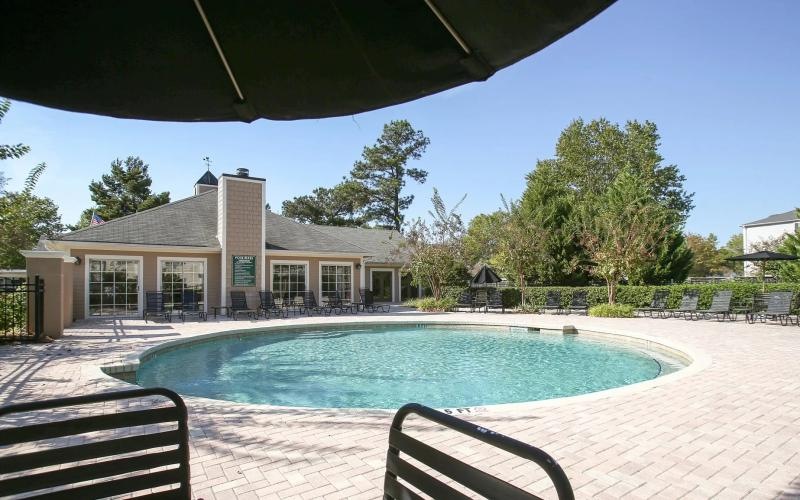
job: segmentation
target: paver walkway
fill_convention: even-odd
[[[317,322],[438,320],[500,323],[558,328],[567,323],[586,330],[639,334],[686,346],[709,363],[702,369],[675,378],[590,396],[521,406],[494,407],[466,416],[472,421],[543,448],[558,460],[569,476],[578,498],[800,498],[800,330],[797,326],[759,325],[643,319],[628,320],[546,316],[455,313],[437,316],[403,311],[383,316],[369,315],[246,322],[218,321],[164,324],[134,320],[77,323],[56,343],[0,345],[0,403],[80,394],[126,387],[124,383],[98,373],[97,367],[163,341],[215,331],[302,321]],[[193,494],[202,498],[380,498],[390,413],[378,411],[313,410],[238,404],[186,396],[190,417]],[[470,463],[474,463],[536,493],[553,496],[545,477],[536,467],[446,431],[434,430],[418,421],[408,421],[414,432]]]

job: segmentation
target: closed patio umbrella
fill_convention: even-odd
[[[478,286],[490,284],[496,284],[502,282],[502,278],[501,278],[489,267],[484,265],[472,279],[471,278],[470,285],[473,286]]]
[[[541,50],[583,24],[612,4],[614,0],[359,0],[270,0],[88,0],[64,2],[48,0],[4,0],[2,4],[3,28],[0,32],[0,96],[55,108],[125,118],[178,121],[252,121],[259,118],[282,120],[348,115],[412,100],[467,83],[485,80],[499,70]]]

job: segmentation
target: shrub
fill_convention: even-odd
[[[451,310],[454,308],[457,302],[455,299],[447,298],[446,297],[438,300],[431,297],[429,298],[416,299],[415,303],[416,309],[427,312],[443,312]]]
[[[628,318],[634,317],[634,307],[626,304],[600,304],[590,308],[588,312],[588,316],[601,317]]]

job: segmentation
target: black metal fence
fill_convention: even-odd
[[[28,282],[21,280],[3,283],[0,287],[0,340],[37,340],[42,337],[43,327],[44,299],[44,281],[37,275],[34,280]]]

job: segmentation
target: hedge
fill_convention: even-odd
[[[715,291],[726,290],[733,290],[733,304],[762,292],[762,284],[745,282],[726,282],[724,283],[633,286],[631,285],[620,285],[617,289],[617,303],[628,304],[637,307],[646,307],[650,305],[655,289],[665,289],[670,291],[668,302],[668,307],[673,308],[677,307],[685,290],[699,290],[699,309],[710,307],[711,300]],[[607,303],[607,291],[605,286],[580,287],[554,286],[552,287],[525,287],[525,293],[527,306],[537,307],[544,304],[546,293],[551,290],[557,290],[561,292],[562,307],[568,307],[574,291],[583,290],[587,291],[587,299],[590,307],[596,305]],[[503,302],[506,308],[517,308],[520,304],[520,290],[515,287],[500,288],[502,294]],[[800,295],[800,283],[766,283],[766,291],[793,291],[796,295]],[[464,289],[463,287],[446,287],[443,292],[443,297],[457,298]]]

